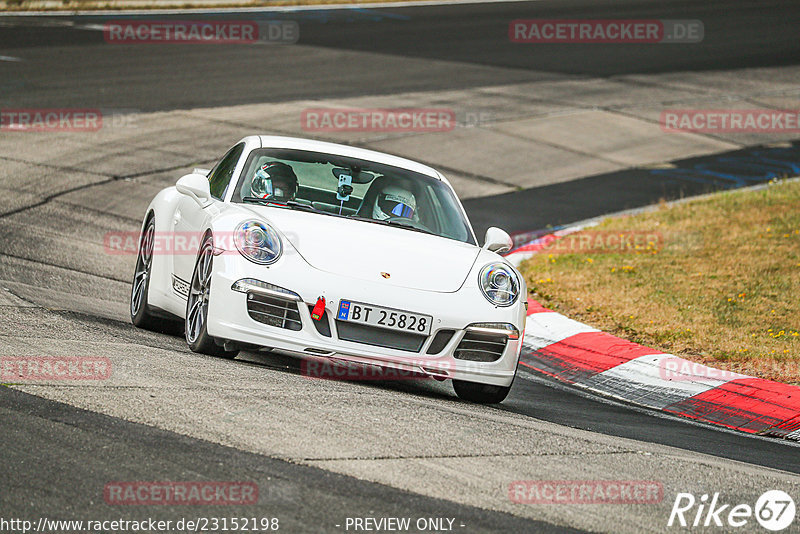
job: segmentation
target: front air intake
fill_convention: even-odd
[[[504,334],[492,334],[472,332],[468,330],[454,352],[454,359],[482,362],[494,362],[501,358],[505,349],[507,344],[508,336]]]
[[[297,304],[297,302],[273,297],[255,292],[249,292],[247,295],[247,308],[249,316],[256,321],[270,326],[297,331],[302,330],[302,324]]]
[[[323,311],[323,312],[319,320],[315,320],[314,321],[312,317],[312,323],[319,334],[326,337],[331,337],[331,329],[327,311]],[[309,315],[313,313],[314,305],[308,305]]]
[[[455,330],[444,329],[437,332],[430,344],[426,352],[428,354],[434,355],[440,353],[446,346],[450,341],[455,333]]]

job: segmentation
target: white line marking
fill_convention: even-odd
[[[0,61],[17,62],[19,62],[24,61],[20,58],[9,56],[0,56]]]
[[[398,7],[420,7],[429,6],[483,4],[531,2],[541,0],[415,0],[410,1],[399,1],[377,2],[358,4],[328,4],[285,6],[214,8],[163,9],[113,10],[42,11],[28,11],[24,12],[10,11],[0,11],[0,14],[17,17],[45,15],[52,16],[71,16],[80,15],[113,14],[123,17],[129,15],[207,13],[231,13],[286,12],[312,10],[370,9]]]

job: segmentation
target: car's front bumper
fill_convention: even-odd
[[[521,347],[525,313],[521,298],[514,306],[499,309],[486,301],[476,286],[467,283],[459,292],[441,293],[396,287],[383,280],[373,282],[348,278],[310,268],[301,258],[290,259],[290,265],[280,265],[284,258],[274,266],[266,267],[253,264],[235,254],[228,253],[215,257],[207,325],[208,333],[215,338],[282,350],[302,355],[346,360],[359,363],[386,366],[405,371],[501,386],[509,386],[514,378]],[[399,309],[433,316],[432,330],[419,351],[401,350],[339,339],[335,320],[340,299]],[[233,283],[246,278],[256,279],[297,293],[301,300],[297,306],[303,328],[297,331],[261,323],[251,318],[247,308],[247,293],[231,290]],[[455,359],[454,353],[466,334],[466,328],[472,323],[510,323],[521,333],[517,339],[509,338],[501,356],[496,361],[484,362]],[[324,296],[331,337],[326,337],[315,328],[309,307],[315,305],[319,296]],[[443,348],[435,354],[427,353],[436,333],[441,330],[456,331]]]

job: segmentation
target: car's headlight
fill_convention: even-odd
[[[278,260],[282,253],[282,242],[278,234],[270,225],[257,221],[252,220],[241,223],[237,228],[235,232],[235,244],[238,250],[244,257],[253,262],[264,265],[273,263]]]
[[[484,296],[493,304],[497,306],[511,306],[517,299],[519,294],[520,284],[517,275],[510,267],[503,263],[492,263],[484,267],[481,271],[479,277],[479,285]]]

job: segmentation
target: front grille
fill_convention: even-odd
[[[454,353],[455,359],[483,362],[493,362],[498,360],[502,355],[506,347],[508,339],[506,335],[494,335],[480,334],[468,331],[457,347]]]
[[[247,293],[247,308],[249,316],[256,321],[270,326],[297,331],[302,330],[302,324],[298,308],[297,303],[252,292]]]
[[[336,320],[336,325],[338,337],[342,340],[412,352],[419,352],[427,338],[425,335],[413,334],[401,332],[359,324],[347,321]]]

